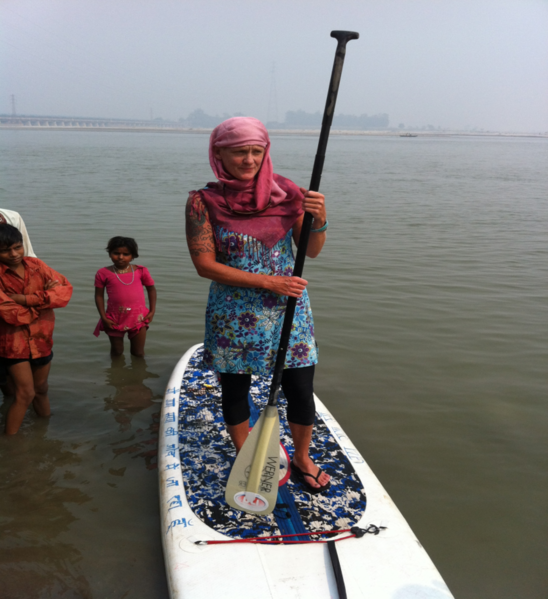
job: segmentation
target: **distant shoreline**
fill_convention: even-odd
[[[537,138],[542,139],[548,138],[548,133],[523,133],[456,131],[424,131],[420,130],[410,131],[372,131],[342,130],[332,129],[330,135],[348,136],[393,137],[406,137],[405,133],[413,133],[413,139],[424,137],[499,137]],[[210,135],[212,128],[185,128],[163,127],[110,127],[54,126],[12,125],[0,124],[0,130],[37,131],[57,131],[114,132],[145,133],[194,134]],[[269,129],[269,134],[276,136],[290,135],[309,136],[318,136],[321,130],[301,129]]]

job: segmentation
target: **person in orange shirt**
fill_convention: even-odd
[[[24,256],[36,257],[23,219],[19,213],[15,211],[2,208],[0,208],[0,224],[4,224],[6,223],[16,227],[21,232],[23,240],[23,244],[25,252]],[[0,361],[0,388],[5,396],[13,396],[13,383],[7,374],[5,366]]]
[[[6,421],[6,434],[12,435],[18,432],[28,407],[32,404],[38,416],[47,417],[51,414],[48,393],[48,378],[51,367],[54,323],[55,319],[53,309],[66,306],[71,298],[73,288],[66,278],[38,259],[24,256],[23,238],[19,230],[8,224],[0,224],[0,360],[6,367],[13,380],[15,389],[15,400],[8,410]]]

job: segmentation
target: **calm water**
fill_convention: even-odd
[[[458,599],[546,598],[548,585],[547,513],[548,361],[548,141],[520,139],[331,138],[321,187],[328,198],[330,228],[325,253],[305,266],[321,351],[316,390],[352,438],[403,513]],[[207,282],[198,278],[186,253],[183,216],[187,192],[212,179],[206,159],[207,136],[193,135],[1,131],[0,205],[23,214],[37,255],[71,280],[76,290],[69,307],[58,311],[50,392],[54,415],[48,423],[28,415],[17,438],[0,437],[0,596],[8,598],[159,598],[167,595],[160,536],[156,463],[159,404],[168,377],[180,354],[202,338]],[[92,297],[95,270],[110,263],[104,248],[109,237],[119,234],[134,236],[140,244],[140,259],[156,280],[160,303],[148,336],[146,361],[110,361],[107,339],[91,335],[98,318]],[[277,171],[307,186],[317,142],[314,137],[274,137],[273,158]]]

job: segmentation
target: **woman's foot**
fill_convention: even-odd
[[[330,479],[329,475],[323,472],[312,460],[309,456],[309,449],[311,444],[313,425],[302,425],[291,422],[288,422],[292,435],[295,449],[292,462],[294,472],[302,483],[306,486],[310,493],[314,493],[313,489],[319,489],[314,492],[319,492],[326,489],[330,483]]]
[[[301,461],[300,462],[296,456],[291,463],[291,467],[292,471],[300,482],[305,485],[305,486],[310,493],[315,494],[326,490],[330,485],[330,476],[319,468],[309,457]]]

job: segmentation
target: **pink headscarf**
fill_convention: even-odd
[[[230,203],[239,212],[255,212],[281,203],[287,195],[276,183],[273,179],[273,169],[269,151],[271,146],[267,130],[259,120],[251,117],[234,117],[225,121],[215,128],[210,136],[209,157],[211,167],[218,180],[231,190],[245,192],[239,195],[236,204]],[[241,181],[235,178],[225,170],[221,160],[215,157],[215,147],[226,148],[242,147],[250,145],[256,145],[266,148],[261,168],[253,181]]]
[[[215,128],[210,136],[209,156],[211,167],[219,183],[208,183],[207,187],[199,192],[207,207],[210,220],[214,226],[243,235],[248,235],[271,247],[284,237],[302,213],[302,194],[297,186],[289,180],[273,173],[273,169],[269,151],[270,142],[267,130],[259,120],[251,117],[234,117],[225,121]],[[250,145],[258,145],[266,148],[260,170],[252,181],[239,181],[226,171],[221,160],[215,157],[215,147],[241,147]]]

